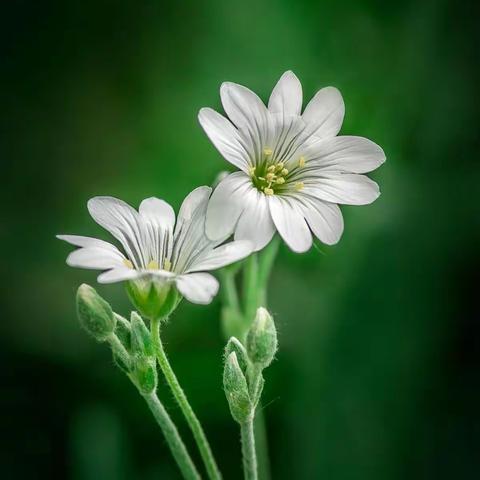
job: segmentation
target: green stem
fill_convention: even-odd
[[[245,263],[244,276],[244,287],[243,291],[244,299],[244,314],[247,331],[254,319],[255,314],[258,302],[258,258],[256,252],[248,257]]]
[[[151,322],[151,330],[152,338],[157,358],[159,365],[174,396],[191,430],[196,442],[209,477],[212,480],[219,480],[222,478],[214,458],[209,444],[205,435],[204,431],[175,375],[164,350],[160,337],[160,319],[153,319]]]
[[[255,448],[255,440],[253,426],[253,417],[249,417],[241,426],[241,435],[242,451],[244,475],[245,480],[258,480],[257,469],[257,462]]]
[[[186,480],[200,480],[201,478],[189,455],[176,427],[160,401],[159,400],[155,392],[143,396],[154,417],[161,429],[166,439],[172,454],[176,461],[183,475]]]
[[[231,308],[238,310],[239,308],[239,303],[237,291],[235,283],[235,276],[234,272],[226,271],[225,270],[220,273],[221,277],[221,281],[223,296],[224,303]]]
[[[161,429],[165,437],[171,452],[186,480],[200,480],[200,476],[184,444],[176,427],[157,396],[155,392],[148,394],[142,394],[154,417]],[[107,340],[116,356],[118,356],[126,367],[130,369],[131,363],[131,359],[130,355],[121,342],[116,334],[113,332]],[[133,378],[129,373],[128,375],[133,384],[136,384]]]
[[[114,353],[121,359],[125,366],[129,369],[131,364],[131,359],[129,354],[115,333],[112,333],[107,339]]]

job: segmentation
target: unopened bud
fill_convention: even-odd
[[[118,314],[114,312],[114,316],[116,321],[115,333],[123,345],[128,352],[130,350],[131,342],[131,327],[129,322],[125,318]]]
[[[263,368],[267,367],[272,361],[277,350],[277,335],[275,325],[272,317],[266,309],[260,306],[257,310],[255,319],[247,335],[247,350],[249,357],[254,364],[257,364]]]
[[[237,338],[231,337],[228,341],[225,350],[225,359],[228,359],[229,355],[233,352],[236,354],[236,358],[238,362],[240,368],[242,372],[246,375],[249,359],[248,361],[248,356],[245,348]]]
[[[144,323],[142,319],[136,312],[132,312],[130,326],[131,324],[131,352],[135,355],[151,357],[154,356],[154,349],[152,340],[151,335],[148,329]]]
[[[239,365],[236,354],[235,352],[231,352],[225,360],[224,372],[223,379],[224,389],[232,417],[240,424],[244,423],[252,412],[252,406],[248,391],[247,381]]]
[[[135,356],[133,362],[133,370],[132,374],[135,379],[136,384],[141,393],[147,395],[156,391],[158,379],[155,359],[143,357],[144,356]]]
[[[78,289],[76,298],[77,308],[77,312],[80,323],[83,328],[98,341],[104,342],[115,330],[116,320],[110,305],[90,286],[86,284],[82,284]]]

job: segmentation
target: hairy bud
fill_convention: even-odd
[[[252,405],[250,400],[246,378],[239,365],[236,354],[235,352],[231,352],[225,360],[223,379],[224,389],[232,416],[237,422],[241,424],[245,422],[252,413]]]
[[[133,360],[133,369],[132,374],[135,380],[137,387],[142,394],[147,395],[154,392],[157,387],[158,379],[155,359],[141,356],[135,356]]]
[[[132,312],[130,326],[131,324],[131,348],[132,354],[141,356],[152,357],[154,356],[154,348],[150,332],[144,323],[141,317],[136,312]]]
[[[225,350],[225,359],[228,359],[229,355],[233,352],[235,353],[240,368],[244,375],[246,376],[249,362],[247,353],[245,348],[237,338],[231,337],[228,341]]]
[[[247,350],[249,357],[253,363],[258,365],[263,368],[269,366],[273,359],[277,350],[277,335],[275,325],[272,317],[266,309],[260,306],[257,310],[255,319],[247,335]]]
[[[76,299],[78,317],[81,325],[84,329],[98,341],[103,342],[114,332],[116,323],[115,317],[111,307],[92,287],[86,284],[82,284],[78,289]]]

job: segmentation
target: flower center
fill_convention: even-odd
[[[256,166],[250,167],[249,172],[253,183],[255,187],[266,195],[272,195],[284,192],[292,185],[287,184],[291,173],[282,161],[278,162],[272,158],[273,151],[266,147],[263,151],[263,157],[261,162]],[[299,157],[298,164],[294,169],[305,167],[305,157]],[[294,190],[302,190],[304,186],[302,182],[295,182],[293,185]]]
[[[150,260],[146,267],[147,270],[159,270],[160,266],[158,262],[154,259]],[[163,262],[163,269],[167,271],[171,271],[172,265],[171,261],[167,258],[165,258]],[[134,269],[134,266],[130,260],[124,258],[123,262],[126,267],[130,269]]]

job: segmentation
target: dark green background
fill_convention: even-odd
[[[142,199],[155,194],[177,207],[191,188],[212,182],[217,172],[228,167],[201,131],[195,116],[202,106],[220,107],[218,88],[223,80],[231,80],[251,87],[266,100],[280,73],[290,68],[301,78],[307,100],[322,86],[335,85],[343,92],[347,113],[342,133],[369,137],[385,149],[388,161],[373,177],[381,184],[382,196],[372,206],[343,208],[347,228],[340,244],[297,256],[282,247],[273,275],[269,294],[280,337],[279,357],[267,373],[265,400],[274,479],[374,480],[474,478],[478,474],[479,346],[478,299],[479,275],[478,140],[477,11],[472,2],[424,1],[197,1],[162,3],[155,1],[10,1],[2,4],[0,36],[2,204],[2,294],[0,328],[0,477],[7,479],[173,479],[180,478],[163,439],[134,388],[112,364],[107,347],[95,343],[81,331],[75,317],[74,292],[81,282],[95,283],[95,273],[67,268],[64,262],[69,248],[53,238],[57,232],[109,237],[87,216],[86,201],[96,194],[119,196],[137,206]],[[209,307],[182,304],[164,333],[171,361],[207,431],[226,479],[241,479],[238,431],[230,418],[221,385],[221,338],[218,300]],[[121,285],[99,287],[99,291],[124,315],[130,310]],[[187,437],[179,412],[163,384],[160,393]]]

